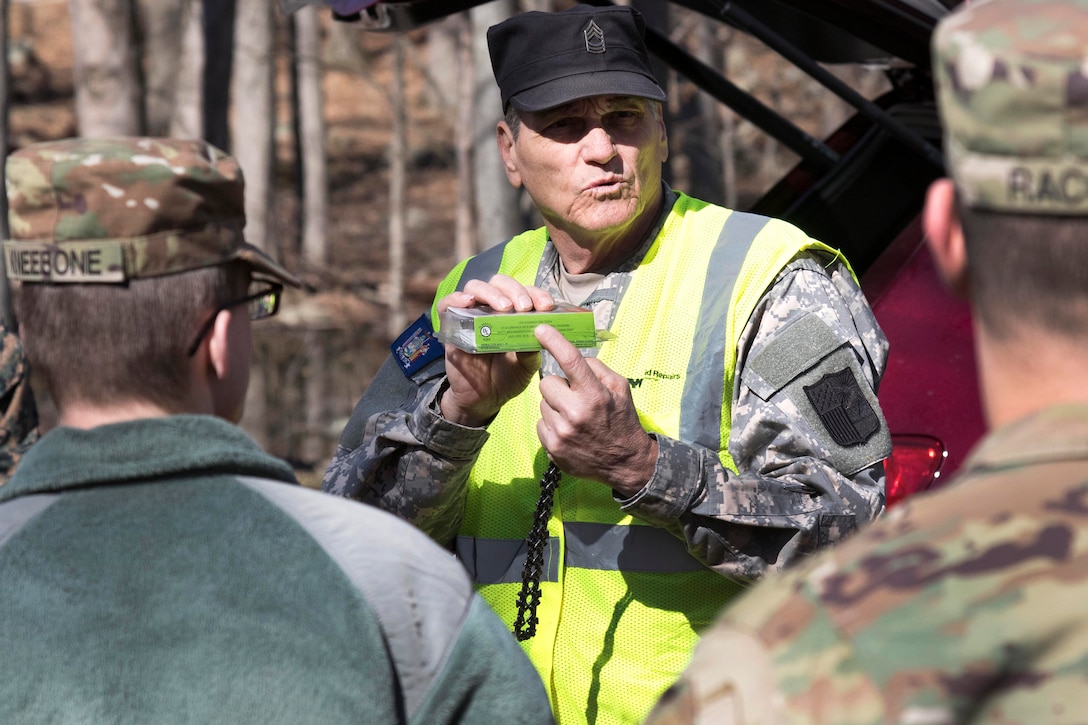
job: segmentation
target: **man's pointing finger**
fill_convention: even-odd
[[[595,377],[579,350],[558,331],[553,326],[541,324],[537,326],[534,331],[537,339],[545,350],[551,354],[565,374],[569,383],[573,386]]]

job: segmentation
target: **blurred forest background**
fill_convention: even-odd
[[[537,224],[528,201],[509,187],[499,165],[493,129],[502,114],[486,51],[485,28],[516,12],[567,8],[567,0],[498,0],[404,35],[365,31],[356,23],[336,22],[324,6],[310,6],[285,16],[273,0],[2,0],[9,71],[5,131],[10,151],[34,142],[76,136],[156,135],[203,137],[239,157],[247,180],[247,238],[301,274],[313,290],[288,293],[277,317],[255,326],[256,353],[244,427],[271,452],[294,462],[304,483],[318,483],[344,423],[400,330],[426,310],[439,280],[456,261]],[[670,97],[666,113],[671,153],[666,177],[673,186],[710,201],[744,209],[798,161],[792,153],[664,67],[661,75]],[[751,37],[663,0],[628,0],[670,39],[815,137],[824,138],[850,114],[844,103]],[[830,70],[869,98],[886,89],[885,77],[876,69],[830,66]],[[36,385],[44,429],[56,419],[44,392]]]

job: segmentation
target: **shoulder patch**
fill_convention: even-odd
[[[766,400],[792,381],[811,369],[843,346],[843,341],[837,338],[826,323],[815,314],[807,314],[775,333],[774,337],[756,357],[750,361],[743,372],[745,382],[757,395]]]
[[[827,374],[814,384],[803,387],[805,393],[826,429],[836,443],[844,447],[861,446],[881,429],[880,418],[866,399],[852,370],[847,367],[836,372]]]
[[[390,346],[394,358],[405,375],[409,377],[423,368],[432,361],[444,355],[444,348],[435,335],[428,314],[423,314],[402,333]]]

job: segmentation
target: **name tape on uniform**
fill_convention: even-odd
[[[106,241],[94,243],[81,242],[77,244],[63,245],[7,241],[3,244],[7,278],[31,282],[76,283],[113,283],[125,281],[125,273],[123,249],[119,243]]]

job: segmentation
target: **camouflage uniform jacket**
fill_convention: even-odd
[[[930,723],[1084,723],[1088,709],[1088,617],[1084,608],[1088,591],[1088,405],[1055,407],[995,431],[980,443],[955,481],[943,490],[910,500],[849,541],[746,593],[703,638],[685,675],[663,698],[648,722],[657,725],[684,723]]]
[[[2,392],[0,410],[0,484],[4,484],[14,472],[24,453],[39,438],[37,405],[30,385],[30,373],[19,336],[0,326],[0,392]]]
[[[740,473],[723,466],[716,451],[660,436],[656,469],[641,492],[616,504],[625,512],[681,534],[691,555],[725,575],[753,578],[845,534],[884,511],[883,458],[891,451],[887,428],[877,405],[880,433],[866,448],[867,459],[855,460],[846,475],[831,462],[844,453],[819,421],[803,419],[796,396],[803,386],[794,383],[764,400],[747,385],[751,362],[780,356],[785,347],[803,347],[794,324],[814,313],[830,330],[840,349],[850,349],[870,395],[875,390],[887,362],[887,341],[847,266],[804,253],[787,265],[760,300],[740,338],[729,450]],[[415,523],[442,544],[449,543],[457,533],[463,513],[468,472],[488,436],[486,428],[464,428],[441,418],[436,401],[445,380],[442,376],[407,394],[407,401],[377,409],[368,403],[370,388],[357,406],[324,478],[324,490],[372,503]],[[677,196],[669,189],[661,218],[642,246],[625,265],[606,276],[592,296],[604,301],[593,307],[598,328],[607,329],[640,262],[656,238]],[[549,242],[541,260],[538,284],[561,299],[554,272],[558,256]],[[830,356],[803,364],[793,372],[795,383],[813,384],[831,371]],[[371,386],[372,390],[387,385],[389,373],[404,380],[398,368],[388,363]]]

